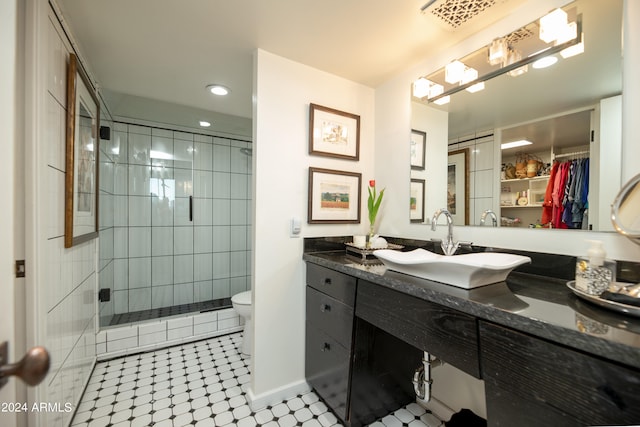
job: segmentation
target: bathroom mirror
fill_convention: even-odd
[[[634,177],[625,184],[616,197],[612,205],[611,214],[611,219],[617,232],[627,237],[635,243],[640,244],[640,174]]]
[[[427,150],[426,171],[437,170],[438,175],[419,176],[423,171],[411,170],[411,179],[426,179],[426,219],[436,209],[446,205],[447,165],[447,152],[470,148],[469,221],[464,223],[457,221],[456,225],[480,225],[481,213],[490,208],[500,217],[525,217],[524,212],[530,210],[532,218],[522,220],[520,226],[526,227],[540,218],[542,210],[533,207],[540,199],[526,203],[528,207],[516,208],[519,194],[527,194],[528,199],[544,196],[545,181],[522,190],[515,185],[504,185],[505,177],[501,176],[502,164],[515,163],[518,154],[528,158],[540,158],[543,167],[552,162],[556,155],[591,151],[592,170],[620,171],[620,160],[613,164],[609,158],[605,166],[599,154],[610,152],[619,154],[620,140],[602,132],[602,127],[621,129],[620,109],[609,109],[609,100],[615,100],[619,105],[622,92],[622,1],[577,0],[563,8],[581,16],[584,35],[584,53],[560,60],[555,65],[542,69],[533,69],[530,65],[526,73],[516,76],[504,74],[485,82],[485,89],[474,93],[463,90],[452,95],[448,104],[440,106],[412,96],[412,128],[427,133]],[[590,217],[586,228],[596,231],[613,231],[608,212],[611,201],[606,195],[615,194],[620,188],[620,178],[607,173],[617,183],[613,190],[603,187],[604,176],[593,183],[594,191],[590,191],[590,201],[598,199],[591,208],[599,217],[593,224]],[[500,150],[500,144],[516,139],[528,139],[535,142],[532,146],[507,150]],[[514,207],[508,214],[500,213],[503,190],[512,190]],[[486,221],[484,226],[490,226],[493,221]],[[606,116],[603,111],[614,111]]]

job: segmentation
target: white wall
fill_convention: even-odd
[[[376,89],[376,175],[387,182],[388,193],[393,200],[380,224],[380,234],[411,238],[428,238],[440,236],[441,231],[432,232],[429,227],[409,223],[405,206],[409,196],[409,151],[404,144],[399,147],[394,141],[408,141],[410,137],[411,119],[409,89],[413,80],[444,66],[450,61],[489,43],[493,38],[526,24],[530,20],[527,16],[539,16],[567,2],[559,0],[529,1],[510,17],[479,33],[444,53],[433,56],[423,63],[402,73]],[[470,241],[480,245],[573,255],[582,255],[584,251],[584,239],[598,239],[603,241],[609,257],[623,260],[640,261],[640,248],[623,237],[613,233],[582,232],[554,230],[549,233],[525,229],[511,229],[504,232],[487,227],[454,227],[454,236],[456,240]],[[637,137],[640,133],[640,122],[634,119],[640,110],[640,85],[633,75],[640,65],[640,28],[632,24],[640,20],[640,4],[631,0],[625,0],[625,16],[623,86],[623,167],[622,176],[623,182],[640,171],[637,159],[640,153]],[[439,392],[436,386],[434,395],[452,408],[457,409],[474,405],[474,403],[448,391]]]
[[[291,61],[259,49],[254,56],[254,179],[255,199],[253,277],[254,322],[255,328],[250,396],[255,403],[274,401],[281,395],[290,396],[289,391],[304,384],[305,276],[305,266],[302,260],[303,238],[289,238],[289,221],[293,216],[302,219],[302,237],[365,234],[367,229],[366,200],[368,180],[376,178],[379,189],[389,184],[385,179],[373,175],[374,143],[374,93],[372,89]],[[362,223],[350,225],[307,225],[307,202],[308,170],[309,166],[362,173]],[[310,102],[359,115],[361,120],[360,158],[358,162],[308,155],[309,106]]]
[[[447,157],[448,113],[419,103],[413,103],[411,110],[411,128],[427,132],[425,155],[425,170],[411,170],[411,178],[425,179],[426,183],[425,198],[425,222],[430,223],[430,217],[436,209],[447,206],[447,186],[440,186],[433,188],[430,183],[441,181],[441,177],[447,177]],[[397,210],[400,215],[402,210]]]

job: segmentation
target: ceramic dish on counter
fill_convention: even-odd
[[[638,317],[640,317],[640,306],[636,306],[610,300],[586,293],[576,287],[575,281],[567,281],[567,287],[577,296],[600,306],[609,309]]]

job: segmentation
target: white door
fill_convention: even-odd
[[[7,341],[10,347],[15,341],[15,316],[14,297],[15,293],[14,254],[14,207],[12,201],[14,197],[15,146],[16,140],[16,71],[17,60],[16,55],[17,33],[17,0],[0,1],[0,57],[5,59],[0,62],[0,151],[4,160],[0,172],[0,184],[2,182],[3,206],[0,210],[0,343]],[[8,404],[16,402],[16,379],[12,378],[4,388],[0,389],[0,425],[9,427],[17,425],[17,413],[14,408],[9,408]]]

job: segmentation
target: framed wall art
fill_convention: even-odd
[[[98,236],[98,164],[99,124],[100,104],[87,76],[79,65],[77,58],[74,54],[70,54],[67,78],[66,156],[65,191],[65,248],[90,240]]]
[[[355,173],[310,167],[309,172],[308,209],[308,223],[312,224],[329,223],[360,223],[361,191],[361,173]]]
[[[413,129],[411,130],[410,153],[410,160],[411,169],[418,170],[424,170],[425,168],[426,135],[426,132],[421,131]]]
[[[309,154],[314,155],[333,157],[352,160],[359,160],[360,132],[360,116],[353,114],[314,104],[310,104],[309,119]]]
[[[451,214],[455,225],[469,225],[469,148],[448,152],[447,200],[447,208]]]
[[[410,190],[410,222],[415,223],[424,223],[425,190],[425,179],[411,179]]]

